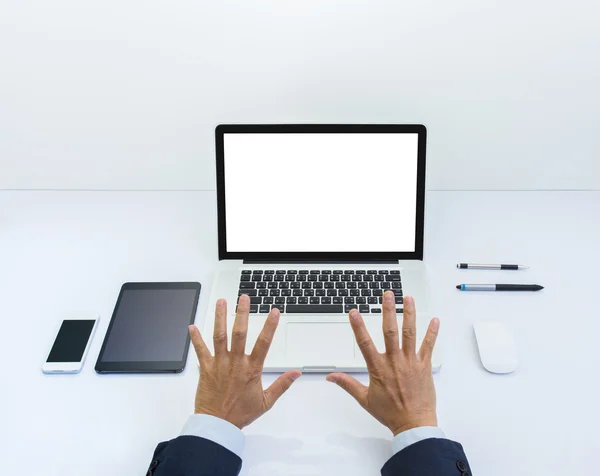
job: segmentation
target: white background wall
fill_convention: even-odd
[[[451,0],[212,0],[52,0],[0,0],[0,189],[26,188],[123,189],[214,189],[214,125],[220,122],[424,122],[429,128],[428,179],[430,189],[600,189],[600,4],[595,0]]]

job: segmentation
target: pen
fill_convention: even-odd
[[[456,286],[456,288],[462,291],[539,291],[544,287],[536,284],[461,284]]]
[[[459,263],[456,268],[463,269],[476,269],[497,270],[518,270],[527,269],[527,266],[512,264],[477,264]]]

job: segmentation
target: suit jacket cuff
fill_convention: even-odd
[[[445,438],[445,433],[438,427],[425,426],[427,427],[418,427],[402,432],[395,436],[392,442],[392,449],[394,455],[411,445],[420,441],[431,438]]]
[[[241,459],[245,442],[243,433],[239,428],[223,419],[209,415],[201,414],[195,414],[190,416],[183,428],[181,435],[186,435],[200,437],[214,442],[222,446],[235,454]]]

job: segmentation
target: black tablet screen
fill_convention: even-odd
[[[186,341],[192,314],[195,310],[196,289],[125,289],[115,312],[114,320],[102,356],[102,362],[118,362],[179,361],[183,359],[186,348]]]

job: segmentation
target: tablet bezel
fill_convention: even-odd
[[[195,319],[201,287],[199,282],[130,282],[122,285],[103,343],[96,362],[95,369],[97,373],[162,373],[166,372],[177,373],[183,371],[186,364],[190,341],[189,334],[186,334],[186,339],[182,359],[177,361],[131,361],[103,362],[102,359],[116,316],[123,295],[126,291],[135,290],[152,290],[195,289],[196,293],[194,299],[193,310],[190,316],[189,325],[193,324]]]

